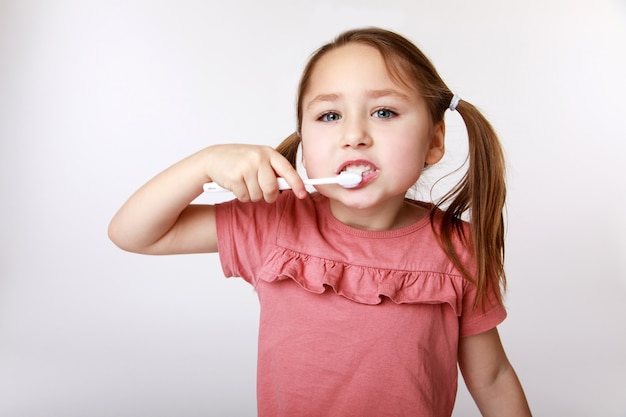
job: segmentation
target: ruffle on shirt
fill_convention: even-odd
[[[277,247],[260,272],[259,279],[269,283],[291,279],[308,291],[322,295],[329,287],[338,295],[359,303],[371,305],[381,304],[384,296],[397,304],[435,304],[448,303],[454,310],[457,316],[461,316],[463,289],[463,281],[461,276],[429,271],[408,271],[376,268],[349,264],[339,261],[321,258]]]

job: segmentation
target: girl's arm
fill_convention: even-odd
[[[484,417],[494,416],[503,417],[509,416],[524,417],[532,416],[521,385],[513,368],[507,358],[501,343],[497,329],[495,328],[480,334],[461,338],[459,344],[459,365],[467,387]]]
[[[278,195],[277,175],[286,179],[298,197],[304,198],[308,193],[296,171],[284,157],[270,147],[251,145],[216,145],[204,149],[180,161],[159,174],[134,193],[119,210],[111,220],[108,231],[110,239],[122,249],[133,252],[149,254],[163,254],[217,252],[217,242],[214,205],[190,205],[192,201],[201,194],[203,183],[214,181],[233,192],[239,200],[246,202],[264,200],[272,203]]]

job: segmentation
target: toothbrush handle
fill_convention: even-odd
[[[280,177],[277,177],[278,187],[279,185],[279,190],[286,190],[291,189],[291,187],[284,178]]]
[[[204,192],[229,192],[231,191],[220,186],[217,183],[212,182],[208,183],[204,183],[203,188]],[[277,179],[279,190],[286,190],[291,188],[284,178],[278,177]]]

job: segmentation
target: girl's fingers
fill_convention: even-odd
[[[258,172],[258,183],[261,189],[261,196],[266,202],[270,203],[275,201],[279,194],[278,183],[277,184],[276,174],[270,164],[261,166]]]
[[[249,200],[254,202],[262,200],[264,197],[264,192],[260,183],[259,182],[259,171],[251,171],[244,179],[248,194]]]
[[[301,178],[295,169],[291,165],[288,160],[279,153],[275,151],[270,160],[275,175],[284,178],[291,187],[293,191],[298,198],[304,198],[309,195]]]
[[[224,187],[230,190],[235,196],[238,200],[243,202],[247,202],[252,201],[248,190],[248,186],[243,178],[233,182],[229,184],[224,184]]]
[[[268,202],[276,201],[279,192],[276,177],[283,177],[290,186],[297,197],[304,198],[308,195],[304,184],[296,171],[286,158],[272,148],[267,146],[245,145],[218,145],[213,148],[213,153],[207,167],[207,175],[214,181],[233,192],[237,199],[243,202],[264,200]]]

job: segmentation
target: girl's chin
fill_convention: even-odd
[[[368,192],[367,187],[363,187],[358,189],[355,188],[340,192],[328,192],[320,191],[320,193],[330,199],[331,203],[349,210],[360,211],[378,209],[376,210],[384,209],[387,207],[396,207],[401,205],[404,200],[404,194],[394,197],[386,196],[382,196],[373,192]]]

